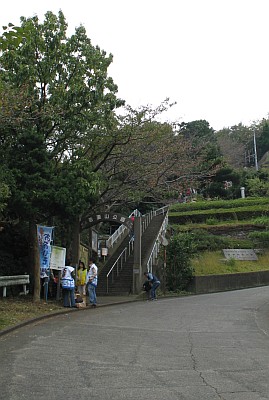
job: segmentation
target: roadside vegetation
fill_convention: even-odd
[[[192,260],[191,264],[194,270],[194,275],[200,276],[205,275],[212,275],[225,274],[238,273],[253,272],[264,271],[269,270],[269,252],[268,250],[263,254],[258,254],[258,261],[244,261],[236,260],[232,258],[228,260],[225,259],[222,251],[206,251],[200,254]]]
[[[27,295],[28,296],[18,296],[5,298],[1,298],[0,303],[0,331],[4,329],[8,328],[21,323],[25,321],[45,315],[52,314],[63,309],[62,303],[57,302],[53,301],[34,303],[31,296]]]
[[[194,276],[254,272],[269,270],[269,220],[268,211],[269,199],[257,197],[254,198],[231,200],[198,201],[194,203],[180,204],[175,204],[170,207],[169,218],[170,226],[172,233],[182,244],[179,253],[183,257],[186,266],[186,255],[188,258],[189,280]],[[225,259],[223,249],[256,249],[258,261],[244,261],[233,259]],[[185,267],[179,263],[179,269]],[[183,285],[182,290],[188,285]],[[186,245],[184,249],[184,242]]]

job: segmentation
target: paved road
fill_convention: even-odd
[[[1,379],[0,398],[7,400],[62,400],[66,399],[95,400],[255,400],[269,399],[269,287],[258,288],[222,293],[177,298],[163,299],[153,302],[135,302],[64,314],[23,327],[0,338],[0,375]]]

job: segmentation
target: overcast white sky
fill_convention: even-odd
[[[76,0],[71,2],[66,0],[12,0],[2,3],[0,17],[0,27],[11,22],[18,25],[20,16],[31,17],[36,14],[42,22],[46,11],[57,13],[62,10],[69,26],[69,36],[79,24],[83,24],[93,45],[97,45],[107,52],[113,54],[114,60],[108,72],[119,87],[118,96],[134,107],[150,104],[156,106],[167,97],[178,103],[166,115],[167,119],[189,122],[199,119],[206,119],[215,130],[241,123],[248,125],[252,122],[267,117],[269,112],[269,32],[268,28],[269,0],[105,0]]]

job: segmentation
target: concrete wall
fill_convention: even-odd
[[[210,293],[224,291],[240,289],[261,286],[269,285],[269,271],[261,271],[257,272],[242,273],[232,274],[217,275],[201,276],[196,276],[188,287],[188,291],[198,294],[206,293]]]

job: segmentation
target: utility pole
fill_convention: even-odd
[[[256,137],[255,128],[254,130],[254,138],[253,136],[254,144],[254,151],[255,163],[255,167],[256,171],[258,171],[258,167],[257,154],[256,141]]]

